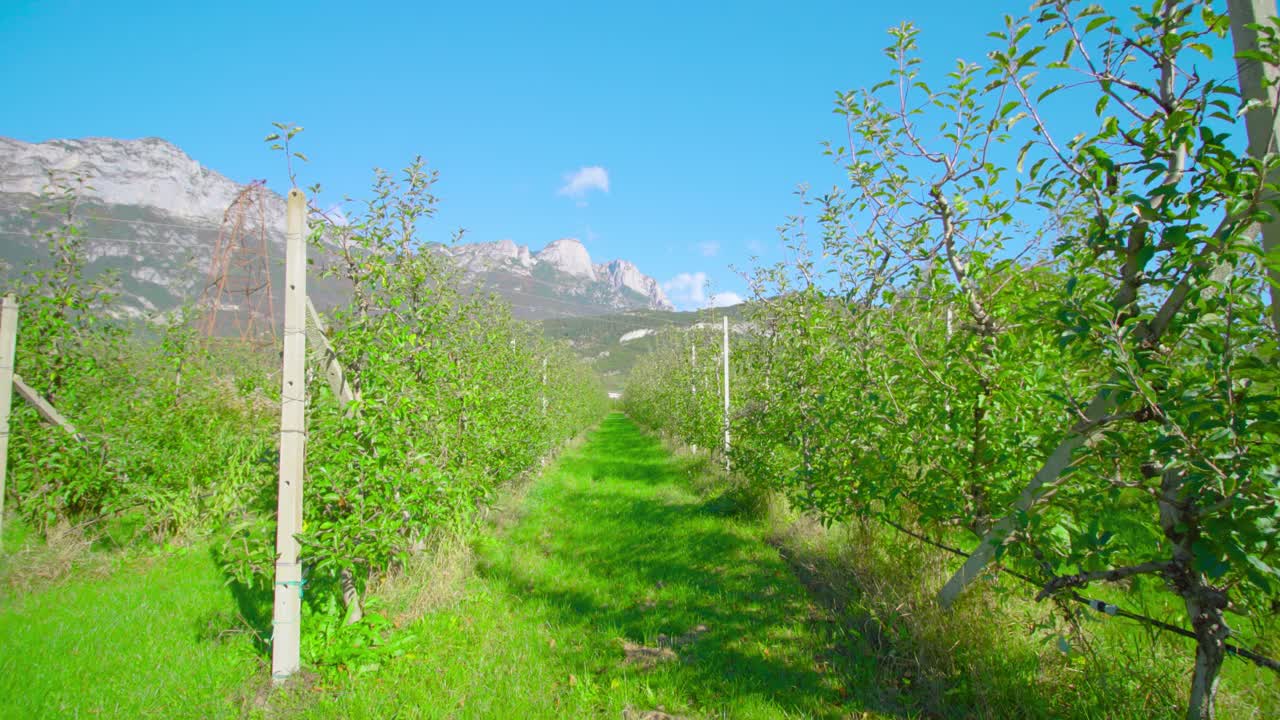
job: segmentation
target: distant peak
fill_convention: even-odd
[[[241,185],[203,166],[170,141],[159,137],[124,139],[104,137],[53,139],[35,144],[6,139],[0,143],[0,166],[7,170],[0,180],[0,192],[39,196],[48,183],[47,172],[50,168],[84,177],[90,184],[81,190],[81,198],[109,204],[146,207],[179,217],[218,221],[240,191]]]
[[[540,252],[544,252],[549,249],[560,247],[575,247],[582,248],[585,253],[585,246],[578,238],[570,237],[564,237],[551,242]]]
[[[149,136],[132,141],[141,144],[146,145],[164,147],[162,148],[176,150],[185,154],[178,145],[164,138],[153,136]]]
[[[57,145],[87,148],[105,146],[116,146],[158,148],[175,151],[179,153],[186,154],[181,148],[174,143],[162,137],[154,136],[133,139],[98,136],[80,138],[53,138],[40,143],[32,143],[32,145]]]
[[[577,238],[561,238],[549,244],[537,253],[535,257],[540,262],[544,262],[567,274],[596,280],[596,272],[585,246]]]

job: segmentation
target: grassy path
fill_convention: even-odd
[[[530,486],[526,496],[500,526],[483,530],[473,542],[474,568],[454,577],[426,576],[419,582],[448,584],[452,598],[400,630],[413,635],[412,650],[372,673],[326,681],[315,678],[283,695],[266,692],[264,659],[249,636],[222,633],[219,628],[234,627],[238,605],[206,549],[129,561],[105,577],[86,575],[0,603],[0,718],[76,717],[611,718],[649,720],[659,708],[679,718],[846,718],[839,675],[827,670],[822,626],[794,574],[764,540],[764,526],[735,514],[727,498],[704,499],[689,482],[699,461],[674,457],[620,414],[611,416],[579,447],[566,453]]]
[[[372,682],[358,679],[309,709],[313,713],[361,717],[553,718],[634,717],[658,708],[680,716],[746,718],[843,717],[836,678],[823,672],[820,636],[809,625],[810,608],[804,591],[775,550],[765,544],[761,525],[727,515],[730,503],[702,500],[688,485],[688,467],[620,415],[613,415],[583,445],[565,456],[532,488],[516,525],[479,542],[480,565],[457,606],[425,616],[412,629],[424,641],[412,659],[389,666]]]

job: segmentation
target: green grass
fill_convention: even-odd
[[[660,707],[673,714],[732,718],[843,717],[840,682],[821,658],[823,647],[804,588],[767,543],[760,522],[728,516],[725,502],[705,501],[689,487],[685,466],[619,414],[610,416],[580,449],[566,455],[531,490],[518,523],[504,534],[487,534],[478,541],[479,566],[459,604],[426,616],[408,629],[422,640],[410,658],[388,666],[374,678],[350,679],[306,704],[307,714],[358,717],[414,716],[470,718],[619,717],[627,706],[643,712]],[[699,629],[706,630],[672,648],[679,657],[646,670],[626,663],[623,641],[653,647]]]
[[[0,600],[0,718],[85,717],[234,717],[240,689],[259,672],[260,663],[251,636],[216,637],[223,629],[234,625],[236,604],[207,551],[191,548],[162,557],[130,559],[104,577],[79,577],[42,590]]]

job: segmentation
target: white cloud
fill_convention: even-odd
[[[706,272],[687,273],[689,272],[679,274],[662,284],[662,289],[672,303],[679,309],[683,310],[696,309],[702,307],[706,301],[706,288],[708,281]]]
[[[712,295],[708,303],[709,307],[726,307],[739,304],[743,302],[743,298],[735,292],[721,292]]]
[[[747,246],[751,253],[758,256],[763,254],[766,248],[764,244],[757,240],[752,239],[748,241]]]
[[[720,244],[714,241],[700,242],[697,246],[701,254],[706,257],[712,257],[718,254],[720,248]]]
[[[692,310],[710,307],[726,307],[744,302],[742,297],[735,292],[721,292],[708,295],[707,289],[709,282],[707,273],[701,271],[681,273],[662,284],[662,289],[672,303],[680,310]]]
[[[594,190],[609,193],[610,183],[608,173],[602,166],[586,166],[564,176],[565,184],[558,190],[557,194],[580,199],[579,206],[586,204],[580,200],[589,192]]]

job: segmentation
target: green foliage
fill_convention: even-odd
[[[1151,573],[1186,609],[1165,619],[1201,633],[1196,666],[1215,674],[1224,637],[1276,653],[1269,617],[1280,598],[1280,437],[1276,330],[1268,323],[1263,272],[1252,224],[1275,210],[1259,198],[1277,157],[1246,157],[1230,132],[1242,105],[1232,77],[1216,80],[1192,69],[1208,38],[1220,37],[1227,26],[1208,3],[1166,3],[1123,20],[1065,2],[1044,2],[1035,21],[1009,18],[986,67],[959,61],[940,86],[924,80],[911,25],[892,30],[890,80],[869,90],[837,94],[836,110],[848,122],[850,145],[827,148],[846,170],[847,186],[810,201],[821,228],[820,252],[813,250],[803,216],[783,228],[795,260],[756,271],[750,333],[734,351],[733,459],[735,470],[828,522],[880,517],[910,523],[937,537],[965,529],[969,547],[997,542],[1000,562],[1043,580],[1045,593]],[[682,338],[637,367],[624,397],[633,417],[698,444],[713,444],[720,411],[715,402],[691,400],[688,351]],[[1097,108],[1097,128],[1062,128],[1040,108],[1054,94]],[[1027,46],[1038,28],[1045,46]],[[1277,57],[1273,42],[1259,51]]]
[[[507,307],[492,297],[464,295],[449,261],[416,239],[418,224],[434,214],[433,174],[417,158],[399,178],[377,169],[369,201],[342,226],[314,213],[311,246],[336,258],[320,270],[321,277],[335,277],[352,287],[351,302],[334,310],[328,339],[357,395],[347,407],[335,396],[317,362],[310,378],[304,530],[298,537],[306,570],[309,613],[329,619],[306,623],[312,660],[356,669],[376,663],[399,640],[381,640],[385,623],[369,614],[356,630],[344,628],[339,578],[347,573],[358,589],[407,560],[434,530],[461,527],[491,498],[496,486],[535,467],[541,458],[604,414],[607,398],[594,373],[564,347],[544,340],[534,329],[513,319]],[[265,505],[257,522],[245,522],[227,542],[224,555],[230,574],[249,586],[269,588],[274,570],[274,548],[261,529],[275,507]]]
[[[473,546],[480,572],[441,576],[428,572],[405,577],[409,587],[463,588],[391,634],[373,627],[342,625],[339,608],[305,615],[306,626],[364,639],[328,641],[322,632],[304,638],[304,658],[351,670],[303,674],[283,690],[273,690],[256,650],[262,641],[239,618],[259,621],[229,592],[204,547],[128,563],[110,576],[81,572],[61,586],[0,606],[0,683],[7,713],[16,717],[99,715],[106,717],[390,717],[421,708],[463,718],[615,717],[658,707],[680,716],[750,718],[901,718],[905,717],[1168,718],[1180,700],[1168,681],[1175,644],[1161,646],[1161,662],[1147,667],[1140,644],[1124,638],[1133,655],[1082,662],[1087,645],[1062,654],[1056,625],[1028,637],[1025,629],[1036,615],[1027,601],[994,616],[981,604],[947,615],[934,606],[918,578],[936,565],[925,548],[856,524],[826,534],[803,521],[787,528],[724,514],[724,503],[700,491],[706,457],[673,457],[623,418],[610,418],[519,495],[516,522],[480,527]],[[1248,689],[1219,706],[1220,717],[1273,717],[1280,690],[1264,675],[1238,664],[1224,668],[1224,687]],[[680,659],[643,672],[626,663],[621,639],[653,647],[701,626],[708,631],[672,647]],[[1101,632],[1125,627],[1100,620]],[[1097,672],[1119,664],[1125,672]],[[371,602],[373,613],[393,614]]]
[[[235,366],[193,352],[178,375],[157,344],[144,340],[112,352],[101,346],[93,348],[94,371],[66,375],[68,382],[52,402],[75,424],[81,439],[43,422],[32,408],[22,403],[14,407],[11,447],[11,496],[19,513],[42,529],[62,521],[85,522],[122,513],[140,514],[152,535],[160,540],[173,534],[211,529],[242,511],[245,502],[269,482],[275,465],[271,425],[273,402],[252,384],[236,388],[226,370]],[[247,361],[242,371],[266,377],[262,369]],[[19,354],[18,369],[25,365]]]
[[[47,237],[52,264],[27,271],[14,287],[20,306],[16,372],[48,401],[78,430],[76,435],[44,422],[32,407],[16,398],[11,420],[9,506],[41,530],[65,520],[79,523],[127,513],[142,516],[141,528],[161,539],[183,531],[209,529],[239,511],[247,497],[270,478],[272,401],[261,390],[267,370],[256,358],[232,350],[216,353],[197,342],[182,313],[160,319],[159,338],[153,328],[133,327],[111,317],[112,278],[85,279],[85,250],[76,217],[76,198],[83,179],[68,183],[54,177],[49,197],[64,219]]]
[[[308,628],[303,637],[302,656],[309,665],[360,675],[378,671],[385,661],[404,655],[418,640],[412,632],[395,632],[392,623],[382,615],[375,612],[366,612],[360,623],[349,623],[337,597],[333,595],[327,595],[321,603],[304,604],[303,624]],[[375,610],[377,605],[371,602],[366,610]]]

